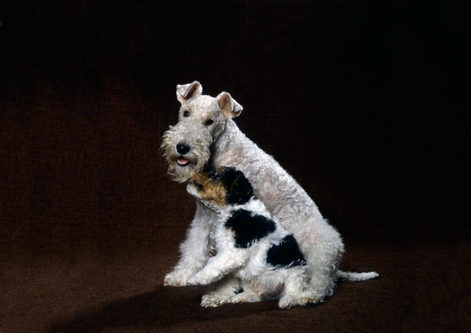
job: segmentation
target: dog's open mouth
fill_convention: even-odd
[[[190,164],[190,161],[181,156],[176,160],[176,161],[179,166],[184,167]]]

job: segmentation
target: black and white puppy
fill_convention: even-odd
[[[241,171],[227,167],[220,167],[210,172],[194,174],[186,190],[207,206],[216,211],[218,218],[214,220],[208,220],[211,247],[215,249],[216,255],[210,258],[201,270],[188,279],[187,283],[193,285],[206,285],[219,281],[217,289],[203,297],[201,305],[205,307],[213,307],[228,303],[257,302],[266,299],[279,299],[279,308],[288,308],[298,305],[305,305],[309,299],[304,292],[308,283],[305,272],[306,262],[294,237],[282,228],[280,224],[273,220],[263,203],[255,197],[250,183]]]

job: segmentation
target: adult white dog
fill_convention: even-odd
[[[195,80],[192,84],[177,85],[177,98],[181,104],[178,123],[164,133],[162,147],[169,166],[168,171],[177,182],[186,182],[197,172],[222,166],[234,167],[243,172],[253,186],[255,196],[263,202],[273,218],[296,239],[307,263],[306,273],[309,281],[308,303],[316,303],[333,294],[336,280],[361,281],[379,276],[376,272],[362,273],[343,272],[338,269],[344,250],[343,242],[338,232],[324,219],[315,203],[297,182],[270,156],[244,135],[232,119],[240,115],[243,108],[226,92],[220,93],[216,98],[202,94],[202,85]],[[197,210],[189,229],[186,240],[180,246],[182,257],[172,272],[166,275],[163,285],[174,286],[186,286],[190,278],[205,266],[215,249],[209,225],[217,220],[217,214],[197,200]]]

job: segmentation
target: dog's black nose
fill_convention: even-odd
[[[187,154],[190,150],[191,148],[188,146],[184,144],[177,144],[176,148],[178,153],[182,155],[183,155]]]

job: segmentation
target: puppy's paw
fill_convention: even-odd
[[[187,270],[181,270],[177,271],[174,271],[167,274],[164,279],[164,286],[175,286],[177,287],[186,286],[188,278],[192,275],[192,272]]]
[[[287,294],[280,298],[280,299],[278,304],[280,308],[284,309],[288,309],[297,306],[305,306],[310,304],[314,304],[319,302],[318,298],[306,294],[306,295],[300,294],[302,295],[295,295]]]
[[[250,303],[257,302],[261,301],[261,297],[255,293],[249,292],[243,292],[234,296],[231,301],[233,303]]]
[[[286,309],[288,309],[292,307],[297,305],[295,299],[295,297],[291,295],[285,295],[280,299],[278,304],[279,308]]]
[[[218,307],[224,304],[231,303],[231,297],[226,295],[218,295],[214,293],[211,293],[203,295],[201,303],[202,308],[203,307]]]
[[[200,272],[201,273],[197,273],[192,276],[186,281],[187,285],[195,285],[204,286],[209,284],[213,281],[210,278]]]

